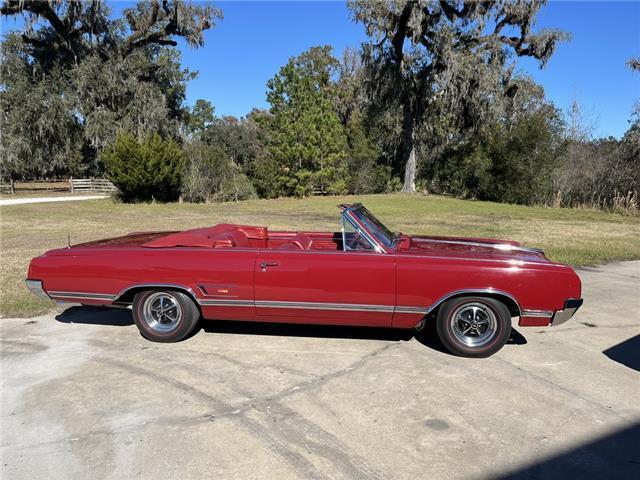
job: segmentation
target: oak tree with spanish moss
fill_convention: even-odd
[[[417,167],[416,149],[418,132],[425,127],[426,137],[451,135],[451,129],[457,130],[474,127],[480,121],[484,108],[491,108],[496,95],[511,95],[515,93],[510,81],[510,62],[514,55],[533,57],[543,66],[552,55],[558,42],[568,36],[562,32],[553,30],[532,31],[536,15],[545,2],[528,0],[463,2],[455,0],[384,1],[350,0],[349,5],[355,20],[364,24],[370,41],[362,46],[367,66],[370,72],[368,85],[372,99],[390,107],[397,106],[402,112],[402,153],[401,166],[404,170],[403,192],[414,192]],[[445,118],[441,110],[446,110],[454,121],[443,130],[438,127]],[[430,125],[429,112],[436,109],[434,125]],[[473,95],[479,91],[484,95]]]

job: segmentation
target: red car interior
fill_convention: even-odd
[[[341,239],[338,233],[329,234],[314,232],[305,233],[301,232],[285,232],[281,231],[269,232],[266,227],[260,227],[230,224],[220,224],[213,227],[194,229],[153,238],[143,243],[141,247],[154,248],[179,247],[233,248],[256,248],[282,250],[341,250]]]

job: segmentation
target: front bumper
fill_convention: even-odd
[[[26,279],[25,282],[27,288],[35,295],[39,298],[46,300],[50,300],[49,296],[44,289],[42,285],[42,281],[36,280]]]
[[[554,326],[559,325],[569,320],[583,304],[583,299],[567,299],[564,304],[564,308],[555,312],[551,321],[551,325]]]

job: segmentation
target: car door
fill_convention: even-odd
[[[256,260],[254,276],[255,280],[255,304],[257,317],[262,320],[291,322],[380,326],[390,326],[395,302],[395,255],[370,251],[337,251],[333,252],[308,250],[265,250],[260,252]]]

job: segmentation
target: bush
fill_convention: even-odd
[[[184,168],[184,155],[179,145],[172,139],[164,139],[158,134],[150,135],[140,142],[132,134],[126,133],[117,135],[114,144],[103,153],[101,158],[105,165],[108,179],[120,190],[120,197],[125,202],[158,201],[166,202],[178,200],[182,175]]]
[[[533,114],[519,120],[509,128],[499,124],[488,129],[482,134],[466,142],[448,148],[436,166],[433,173],[433,183],[437,191],[448,193],[464,198],[470,198],[508,203],[525,204],[545,203],[552,196],[553,173],[560,166],[565,147],[555,118],[548,118],[540,114]]]
[[[235,201],[256,198],[256,192],[251,182],[238,165],[230,160],[223,149],[205,144],[201,142],[195,142],[186,146],[185,151],[187,159],[187,166],[183,180],[182,191],[184,200],[194,202],[210,202]]]

